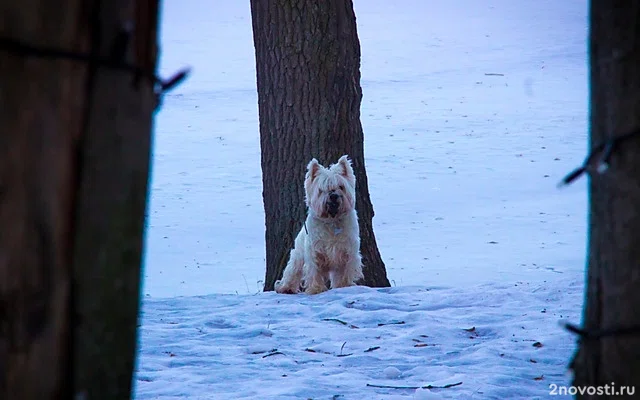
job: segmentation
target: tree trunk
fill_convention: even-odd
[[[604,173],[590,178],[589,246],[587,288],[583,325],[586,330],[608,330],[640,325],[640,247],[637,242],[640,237],[640,138],[633,138],[618,146],[611,159],[610,169]],[[637,46],[640,41],[640,9],[635,2],[604,0],[592,0],[590,14],[591,123],[590,138],[592,148],[605,140],[640,128],[640,52]],[[575,386],[594,386],[615,383],[615,388],[640,383],[640,334],[602,338],[598,340],[582,340],[572,363]],[[580,398],[605,398],[608,396],[586,395]]]
[[[140,273],[149,162],[151,122],[155,101],[152,84],[143,79],[134,87],[132,74],[100,67],[93,68],[83,61],[47,58],[2,48],[0,54],[0,224],[3,228],[0,234],[0,399],[67,399],[83,393],[87,399],[130,399],[135,355]],[[27,2],[1,1],[0,38],[11,38],[35,47],[60,49],[85,54],[94,51],[103,56],[110,56],[113,42],[126,21],[136,28],[124,60],[150,71],[155,71],[157,1],[91,1],[69,0],[60,3],[35,0]]]
[[[348,154],[352,160],[357,182],[356,207],[359,219],[365,285],[378,287],[389,286],[384,264],[378,250],[372,226],[373,208],[369,194],[364,159],[363,131],[360,120],[360,109],[362,94],[360,83],[360,49],[353,6],[351,0],[301,1],[251,0],[251,7],[257,70],[263,186],[263,196],[266,218],[266,273],[264,290],[273,290],[274,282],[281,277],[295,238],[306,216],[305,212],[303,183],[306,165],[314,157],[324,165],[335,163],[342,154]]]
[[[113,399],[130,397],[137,341],[137,326],[144,227],[150,157],[152,116],[156,102],[152,84],[146,80],[136,82],[130,73],[101,68],[95,74],[93,86],[88,102],[91,117],[88,123],[88,133],[82,146],[75,231],[75,249],[73,257],[75,312],[79,320],[75,323],[74,364],[74,383],[77,391],[86,393],[89,399]],[[96,52],[105,57],[109,55],[116,39],[125,25],[132,22],[135,29],[126,57],[130,63],[140,66],[143,70],[155,72],[157,55],[156,47],[158,8],[158,0],[139,0],[135,2],[110,0],[101,2],[99,36],[105,39]]]
[[[85,67],[73,63],[35,59],[13,54],[0,49],[0,213],[0,339],[0,399],[42,399],[63,398],[70,394],[69,365],[70,343],[69,300],[72,220],[71,216],[74,199],[74,159],[76,143],[81,133],[82,97],[77,95],[83,91]],[[70,2],[64,8],[55,3],[3,1],[0,5],[0,36],[24,40],[35,45],[68,48],[86,52],[87,26],[77,19],[81,12],[80,1]]]

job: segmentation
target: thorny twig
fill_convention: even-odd
[[[612,156],[620,147],[622,143],[636,136],[640,135],[640,129],[618,136],[609,138],[592,149],[581,166],[577,168],[566,176],[563,179],[558,185],[558,187],[567,186],[576,180],[585,173],[587,173],[591,175],[595,173],[602,174],[608,170]]]
[[[69,50],[56,48],[40,47],[8,37],[0,37],[0,49],[17,55],[29,57],[36,57],[44,59],[62,59],[90,64],[100,67],[123,71],[132,74],[134,83],[141,78],[146,78],[153,84],[155,93],[157,98],[157,105],[160,105],[160,97],[184,81],[190,73],[190,69],[186,68],[179,71],[167,79],[163,79],[156,75],[154,71],[147,70],[139,66],[128,63],[124,61],[124,55],[130,39],[131,32],[123,29],[113,42],[109,58],[98,56],[92,53],[80,53]]]
[[[640,325],[631,326],[619,328],[605,329],[593,330],[589,330],[581,328],[567,322],[564,326],[566,330],[577,335],[582,339],[591,340],[595,340],[613,336],[634,335],[640,334]]]

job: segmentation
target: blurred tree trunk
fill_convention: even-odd
[[[587,287],[583,326],[588,330],[608,330],[640,325],[640,247],[637,242],[640,237],[640,138],[634,138],[624,142],[612,156],[610,170],[601,175],[592,176],[590,180],[589,245]],[[592,0],[590,12],[591,125],[590,132],[592,148],[605,140],[640,128],[640,8],[637,3],[618,0]],[[616,388],[640,383],[640,334],[602,338],[598,340],[582,340],[572,363],[575,386],[591,386],[615,383]],[[581,398],[604,398],[607,396],[584,396]]]
[[[294,240],[305,218],[303,181],[307,163],[314,157],[324,165],[335,163],[342,154],[348,154],[352,159],[357,181],[357,208],[359,219],[364,272],[364,284],[377,287],[389,286],[384,264],[378,250],[372,226],[373,208],[370,199],[364,161],[363,132],[360,120],[360,109],[362,94],[360,83],[360,49],[352,0],[302,1],[251,0],[252,20],[257,69],[263,184],[263,196],[266,218],[266,273],[264,290],[273,290],[274,282],[281,277]]]
[[[86,399],[130,399],[135,357],[140,278],[152,121],[155,99],[152,85],[144,79],[134,88],[131,73],[90,66],[84,62],[40,57],[0,47],[0,253],[0,399],[70,399],[83,393]],[[36,0],[26,2],[0,1],[0,38],[9,38],[37,47],[61,49],[86,54],[93,51],[103,56],[112,55],[112,44],[126,22],[136,28],[124,59],[151,71],[155,71],[156,51],[157,2],[152,0],[129,1],[69,0],[58,2]]]

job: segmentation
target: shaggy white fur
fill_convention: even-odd
[[[359,226],[355,206],[355,176],[348,156],[344,155],[336,163],[327,168],[323,167],[314,157],[308,165],[304,184],[305,190],[305,197],[308,213],[305,224],[297,236],[282,278],[274,284],[277,293],[299,293],[303,288],[306,294],[316,294],[327,290],[326,283],[329,279],[332,288],[351,286],[363,277],[360,250]]]

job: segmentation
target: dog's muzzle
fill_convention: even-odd
[[[341,196],[335,193],[330,193],[328,202],[327,203],[327,210],[328,214],[332,217],[335,217],[338,213],[340,208],[341,202]]]

